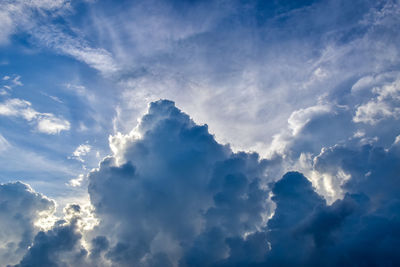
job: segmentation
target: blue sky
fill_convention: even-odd
[[[279,194],[285,194],[284,183],[299,185],[298,197],[303,198],[310,189],[313,195],[304,209],[304,224],[299,227],[308,233],[319,232],[317,214],[313,207],[321,206],[321,214],[335,213],[349,203],[360,203],[355,194],[366,194],[377,207],[390,205],[368,189],[374,184],[357,179],[360,175],[374,179],[388,177],[378,194],[392,196],[389,184],[398,189],[398,147],[400,143],[400,2],[395,0],[241,1],[183,1],[161,0],[139,1],[83,0],[5,0],[0,3],[0,181],[5,190],[19,189],[23,197],[31,197],[45,206],[32,209],[29,225],[38,220],[35,214],[41,210],[48,213],[48,218],[64,218],[68,225],[50,225],[43,233],[57,240],[58,232],[70,230],[96,218],[103,222],[90,231],[80,229],[84,241],[76,239],[69,253],[93,237],[94,243],[82,247],[99,258],[81,259],[80,265],[97,266],[113,263],[119,266],[140,262],[146,266],[171,266],[220,265],[229,266],[246,261],[226,252],[246,246],[243,242],[265,238],[278,247],[275,253],[254,255],[250,262],[295,264],[295,259],[282,260],[283,242],[290,243],[287,236],[268,236],[266,229],[277,227],[285,210],[290,208]],[[3,262],[27,267],[37,251],[32,249],[27,252],[19,251],[20,258],[8,258]],[[262,202],[242,203],[236,198],[237,186],[250,196],[265,194]],[[179,235],[162,210],[169,209],[174,216],[188,223],[180,225],[187,235]],[[329,257],[346,247],[360,248],[356,235],[349,243],[329,251]],[[251,218],[246,225],[224,225],[225,221],[241,217]],[[124,205],[127,200],[139,215],[143,211],[143,221],[136,219]],[[210,241],[221,245],[211,254],[202,247]],[[314,259],[297,257],[297,263],[325,264]],[[123,186],[123,175],[137,177],[136,183]],[[153,232],[140,228],[129,230],[129,225],[151,224]],[[218,198],[228,199],[230,209],[224,209]],[[31,226],[31,242],[41,227]],[[243,207],[251,208],[255,214],[239,214]],[[142,210],[145,205],[154,208],[154,216]],[[247,178],[231,174],[223,168],[231,168]],[[29,195],[34,190],[49,203]],[[59,265],[64,259],[52,255],[50,259]],[[165,192],[168,199],[159,199],[156,192]],[[186,206],[174,201],[180,197],[187,200]],[[121,227],[114,230],[114,220],[121,220]],[[193,184],[182,181],[181,177],[191,177]],[[372,254],[378,259],[387,252],[384,247],[382,253]],[[200,262],[202,252],[210,262]],[[144,197],[139,199],[128,198],[133,194]],[[398,224],[391,221],[389,226],[398,229]],[[353,227],[344,223],[346,227],[341,234]],[[119,191],[122,197],[111,200]],[[276,213],[272,195],[276,195]],[[0,247],[0,257],[7,255]],[[296,211],[289,210],[298,221]],[[146,240],[139,248],[138,240]],[[133,240],[120,239],[125,235]],[[35,244],[44,241],[38,237]]]

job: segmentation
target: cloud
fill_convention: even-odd
[[[98,30],[57,25],[35,27],[37,33],[31,32],[36,43],[77,59],[107,76],[123,71],[116,87],[123,89],[115,120],[115,131],[128,132],[148,102],[161,98],[172,98],[198,122],[209,122],[210,127],[196,124],[169,101],[154,102],[136,128],[128,134],[117,133],[109,138],[112,155],[104,159],[88,177],[90,198],[101,223],[93,231],[83,231],[75,215],[38,235],[21,264],[59,265],[76,266],[127,265],[156,266],[349,265],[400,265],[396,251],[399,239],[398,150],[400,128],[398,104],[399,26],[399,4],[394,1],[326,1],[310,3],[288,1],[283,5],[262,1],[244,5],[233,2],[193,2],[180,5],[170,2],[140,2],[124,6],[123,10],[105,5],[91,6],[89,18],[83,19],[85,25],[98,24]],[[22,101],[14,113],[1,106],[4,113],[15,114],[39,127],[39,113]],[[235,152],[240,148],[264,153],[270,147],[269,160],[263,160],[257,153]],[[44,119],[42,131],[62,131]],[[66,85],[90,99],[86,87]],[[70,183],[79,186],[85,177],[79,176]],[[232,148],[219,144],[232,141]],[[77,150],[77,159],[86,152]],[[78,212],[79,207],[71,206],[70,210]],[[2,16],[7,26],[8,16]]]
[[[225,257],[229,247],[224,240],[229,237],[239,237],[257,231],[270,213],[268,194],[262,186],[268,179],[265,174],[265,170],[269,163],[265,160],[260,160],[258,154],[233,153],[228,146],[219,145],[208,132],[206,125],[196,125],[187,115],[176,108],[172,101],[161,100],[150,104],[148,112],[141,120],[137,128],[129,135],[117,135],[110,138],[114,155],[103,160],[98,169],[89,174],[89,195],[97,215],[100,219],[99,234],[108,236],[110,249],[104,255],[115,264],[121,266],[129,266],[133,264],[151,265],[162,260],[162,265],[177,264],[181,258],[183,265],[194,260],[192,251],[203,250],[206,256],[202,260],[214,261]],[[215,232],[223,239],[218,251],[212,251]],[[206,247],[198,248],[199,244]]]
[[[9,142],[0,134],[0,152],[2,152],[8,149],[10,146]]]
[[[54,1],[44,0],[27,1],[21,0],[15,1],[2,1],[0,4],[0,30],[0,43],[4,44],[8,42],[11,35],[16,33],[20,28],[24,29],[32,27],[32,22],[34,15],[38,11],[42,16],[47,11],[57,12],[59,10],[63,8],[67,8],[69,4],[69,0],[58,0]]]
[[[71,187],[76,187],[81,186],[81,185],[85,178],[85,175],[83,174],[79,174],[78,177],[75,178],[70,180],[68,183],[68,185],[73,186]]]
[[[110,13],[95,13],[92,17],[97,26],[95,31],[115,54],[125,71],[119,84],[123,91],[116,113],[116,129],[127,133],[145,109],[147,103],[161,98],[172,99],[198,122],[207,123],[219,142],[230,143],[234,151],[239,150],[256,151],[263,156],[267,156],[273,136],[279,133],[294,112],[318,106],[328,106],[334,110],[335,105],[352,107],[364,104],[359,102],[346,103],[349,88],[353,82],[359,78],[397,70],[399,61],[398,35],[395,30],[399,27],[397,12],[399,5],[396,1],[385,1],[379,4],[375,1],[364,1],[350,2],[325,0],[327,1],[277,2],[265,3],[258,1],[244,4],[240,2],[196,2],[177,5],[169,1],[156,1],[160,7],[149,12],[148,6],[155,2],[136,2],[121,9],[116,8],[119,15],[117,19]],[[93,9],[98,10],[102,6],[97,6]],[[160,26],[160,21],[167,22]]]
[[[341,168],[352,176],[343,186],[347,193],[344,198],[336,201],[330,206],[326,206],[325,201],[313,192],[310,183],[299,173],[288,173],[278,182],[273,186],[274,200],[277,205],[274,216],[268,223],[269,233],[272,248],[266,262],[274,265],[278,264],[289,265],[321,265],[326,266],[371,264],[376,265],[399,265],[400,259],[393,246],[398,243],[400,224],[398,215],[400,199],[395,189],[398,185],[398,168],[400,157],[400,148],[396,145],[386,150],[382,148],[368,145],[355,149],[337,146],[325,151],[317,158],[316,167],[319,171],[329,172]],[[288,255],[287,250],[293,251]]]
[[[58,52],[72,57],[84,63],[106,75],[112,74],[119,70],[119,68],[112,55],[112,54],[103,48],[94,48],[89,45],[85,39],[72,36],[64,32],[61,28],[54,26],[43,26],[38,28],[32,33],[36,41]]]
[[[91,150],[92,147],[90,145],[86,144],[82,144],[78,146],[72,154],[72,158],[77,159],[79,161],[84,162],[84,159],[83,161],[82,157],[87,155]]]
[[[12,79],[12,83],[16,86],[23,86],[23,84],[20,80],[21,76],[17,75]]]
[[[331,108],[327,105],[315,105],[317,106],[312,106],[307,108],[294,111],[290,116],[288,120],[288,123],[289,127],[292,131],[292,135],[297,135],[304,126],[310,122],[311,118],[312,118],[321,114],[325,114],[331,112]]]
[[[373,75],[366,75],[351,81],[343,85],[343,92],[338,95],[330,95],[320,100],[319,104],[293,111],[287,121],[287,126],[281,129],[279,134],[275,135],[268,154],[273,155],[279,154],[284,158],[282,171],[286,171],[295,169],[304,173],[312,182],[318,193],[324,196],[329,204],[345,195],[342,186],[351,175],[339,167],[335,172],[323,172],[316,169],[315,163],[320,154],[336,146],[340,147],[344,146],[354,149],[365,144],[381,147],[390,147],[400,132],[399,119],[397,115],[398,104],[398,89],[399,71],[389,71]]]
[[[325,205],[325,201],[314,191],[311,184],[301,173],[292,172],[284,175],[272,188],[273,195],[272,199],[277,205],[273,218],[268,221],[268,233],[267,238],[271,245],[271,250],[268,256],[268,260],[280,265],[289,266],[295,264],[302,263],[303,259],[309,256],[310,245],[307,240],[296,239],[296,227],[298,223],[312,214],[315,209]],[[287,253],[290,247],[291,253]],[[300,242],[304,246],[299,246]]]
[[[35,225],[38,220],[43,219],[51,215],[55,210],[55,202],[40,194],[35,192],[30,186],[21,182],[10,183],[0,184],[0,240],[1,244],[0,249],[0,257],[2,265],[13,264],[17,263],[22,256],[26,252],[39,228]]]
[[[47,231],[40,231],[35,237],[32,244],[20,263],[13,267],[43,266],[85,266],[85,259],[87,255],[87,251],[81,244],[82,235],[79,230],[78,224],[80,220],[81,207],[75,204],[71,204],[66,207],[64,211],[65,215],[65,219],[57,221],[51,229]]]
[[[329,266],[366,264],[381,265],[400,264],[400,259],[395,248],[400,238],[400,199],[397,192],[400,157],[400,145],[394,140],[388,148],[353,141],[324,148],[312,161],[312,172],[333,178],[342,173],[347,177],[337,184],[335,190],[342,190],[342,196],[329,203],[322,195],[318,194],[312,177],[306,178],[301,172],[288,172],[279,179],[270,175],[270,170],[285,162],[279,159],[271,160],[261,159],[257,153],[233,152],[229,146],[218,144],[208,130],[207,125],[197,125],[189,116],[178,109],[172,101],[160,100],[150,104],[148,111],[141,119],[138,125],[128,135],[118,134],[109,138],[113,154],[102,160],[98,168],[91,171],[88,176],[88,191],[93,209],[85,210],[79,205],[70,205],[65,208],[63,220],[59,220],[49,229],[38,232],[18,266],[233,266],[262,266],[266,265],[301,266]],[[314,117],[306,115],[310,120],[298,131],[299,135],[313,123]]]
[[[63,131],[70,130],[70,124],[67,120],[57,117],[51,113],[41,113],[37,111],[31,107],[31,103],[25,100],[14,98],[12,99],[8,99],[0,104],[0,115],[4,116],[15,117],[20,117],[29,122],[33,123],[38,131],[43,133],[50,134],[57,134]]]
[[[111,54],[105,48],[93,48],[85,39],[69,34],[64,31],[66,25],[57,24],[54,20],[55,16],[61,18],[67,14],[71,14],[73,10],[70,0],[59,0],[53,1],[43,0],[29,1],[19,0],[17,1],[3,1],[0,5],[0,12],[1,16],[0,23],[0,44],[7,44],[11,35],[21,32],[30,34],[36,42],[43,46],[53,49],[58,52],[72,57],[107,75],[111,74],[117,71],[118,67]],[[23,85],[18,79],[13,79],[14,85]]]
[[[57,134],[61,132],[61,131],[65,131],[70,129],[70,124],[69,122],[65,120],[60,118],[54,117],[54,115],[49,113],[42,113],[39,117],[37,121],[37,130],[40,132],[48,134]]]
[[[104,160],[97,171],[90,174],[89,194],[98,215],[103,221],[103,232],[120,232],[110,238],[110,248],[104,257],[121,265],[148,260],[142,264],[150,266],[160,258],[165,265],[196,266],[301,265],[352,265],[369,261],[375,264],[392,262],[396,263],[400,260],[392,248],[399,239],[396,233],[399,226],[398,217],[392,215],[397,209],[399,201],[396,191],[398,167],[400,156],[397,144],[385,150],[381,147],[348,141],[348,147],[338,145],[324,149],[312,162],[313,172],[335,181],[334,190],[343,190],[340,199],[334,198],[330,205],[305,176],[297,172],[288,172],[275,184],[272,177],[265,176],[266,170],[273,166],[272,162],[258,160],[256,154],[232,153],[217,160],[204,194],[193,170],[197,170],[198,161],[203,164],[206,160],[201,156],[194,157],[187,155],[186,151],[195,147],[190,141],[191,135],[181,133],[179,125],[196,128],[204,127],[195,125],[168,101],[159,101],[151,104],[148,114],[143,117],[138,127],[127,136],[119,135],[109,138],[115,155]],[[305,116],[297,133],[303,136],[305,132],[315,130],[320,123],[325,123],[325,118],[333,116],[340,126],[342,113],[347,114],[345,123],[352,122],[351,112],[346,109],[333,115],[325,110],[315,109],[318,116]],[[191,182],[197,185],[195,192],[185,186],[186,180],[179,179],[180,174],[191,178]],[[128,211],[116,196],[114,190],[125,202],[132,201]],[[175,203],[175,197],[192,207],[186,215],[182,202]],[[126,225],[146,225],[146,229],[139,226],[140,234]],[[190,197],[195,197],[202,205],[194,207]],[[118,228],[110,222],[116,218],[119,223]],[[172,217],[175,223],[173,228],[167,221]],[[275,203],[276,209],[272,214],[271,200]],[[201,222],[194,230],[188,226]],[[133,209],[136,216],[132,219],[129,214]],[[163,210],[168,210],[168,217],[163,217]],[[197,216],[192,210],[203,210]],[[185,192],[177,197],[173,192]],[[197,159],[194,166],[190,158]],[[368,251],[368,257],[364,256],[363,251]],[[211,147],[203,143],[200,147]],[[162,239],[164,245],[157,244]],[[176,234],[175,227],[181,230]],[[197,137],[193,140],[205,140]],[[181,165],[175,163],[178,158]],[[190,169],[190,175],[184,171]],[[323,133],[330,132],[326,128]]]
[[[378,86],[372,88],[372,92],[375,96],[366,103],[361,105],[357,108],[356,113],[353,120],[358,123],[366,123],[374,125],[382,120],[390,118],[399,119],[400,115],[400,78],[397,77],[397,79],[391,83]]]
[[[21,79],[21,76],[19,75],[14,75],[10,76],[6,75],[1,79],[1,85],[2,89],[0,91],[0,95],[7,95],[12,91],[14,87],[19,86],[23,86],[23,84],[20,79]]]

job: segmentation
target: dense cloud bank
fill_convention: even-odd
[[[313,165],[314,172],[337,176],[338,170],[351,177],[342,182],[343,197],[328,205],[325,198],[317,193],[311,181],[299,172],[288,172],[281,178],[275,177],[276,173],[267,170],[278,169],[284,159],[277,157],[273,159],[260,159],[256,153],[233,153],[229,147],[218,144],[209,133],[206,125],[197,125],[171,101],[161,100],[150,104],[148,112],[130,134],[110,137],[113,154],[102,161],[97,169],[92,171],[88,178],[88,190],[95,215],[99,220],[98,225],[89,231],[84,226],[85,215],[79,205],[71,205],[64,209],[64,218],[57,221],[51,229],[38,232],[35,237],[32,223],[38,211],[51,209],[54,204],[20,183],[2,185],[2,211],[6,211],[7,203],[20,203],[31,197],[29,217],[17,212],[21,205],[14,204],[15,215],[12,220],[21,220],[26,233],[13,231],[12,235],[25,237],[18,245],[8,246],[15,250],[22,249],[26,252],[17,266],[304,266],[400,266],[399,248],[400,242],[400,203],[399,194],[400,142],[395,142],[387,149],[369,144],[351,145],[336,145],[325,148],[315,157]]]

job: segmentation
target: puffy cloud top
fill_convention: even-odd
[[[106,258],[126,267],[132,263],[150,265],[155,261],[162,260],[175,265],[183,255],[182,263],[196,261],[198,256],[192,253],[201,248],[207,257],[200,260],[217,260],[225,257],[229,251],[224,239],[228,237],[241,237],[258,229],[263,224],[263,215],[269,215],[268,194],[261,186],[259,179],[267,180],[264,173],[268,164],[267,160],[260,160],[257,154],[239,153],[232,153],[229,147],[218,144],[208,132],[207,125],[198,126],[185,114],[175,107],[173,101],[161,100],[150,104],[148,112],[142,119],[136,130],[136,135],[118,136],[110,139],[118,149],[113,151],[121,158],[117,163],[116,157],[106,158],[100,165],[99,169],[91,173],[89,179],[89,195],[98,215],[103,219],[100,228],[110,233],[111,248],[106,254]],[[214,242],[213,233],[217,233],[222,238],[218,251],[211,251],[208,246]],[[199,244],[207,246],[198,248]]]

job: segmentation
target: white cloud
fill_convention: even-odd
[[[62,131],[70,129],[70,124],[67,120],[57,117],[51,113],[41,113],[37,111],[31,107],[31,103],[25,100],[15,98],[13,99],[9,99],[2,103],[0,103],[0,115],[5,116],[19,117],[25,119],[26,121],[34,123],[36,125],[36,129],[40,132],[48,134],[56,134]]]
[[[61,99],[56,96],[50,95],[44,92],[41,92],[42,95],[43,93],[43,95],[48,97],[54,101],[62,104],[64,103]]]
[[[15,75],[15,74],[10,76],[8,75],[4,76],[1,80],[0,88],[1,87],[2,87],[7,90],[3,90],[5,93],[2,94],[5,95],[9,93],[13,88],[19,86],[23,86],[23,84],[21,81],[21,76],[19,75]]]
[[[394,82],[377,87],[373,87],[371,91],[375,96],[366,103],[359,106],[356,111],[353,121],[357,123],[365,123],[369,124],[374,125],[381,121],[385,119],[390,118],[398,119],[400,116],[400,78],[397,78]]]
[[[373,125],[377,124],[380,121],[388,117],[399,117],[400,115],[400,108],[394,108],[390,107],[387,103],[373,100],[359,107],[358,108],[356,112],[354,119],[353,117],[354,122],[360,123],[358,122],[367,123]]]
[[[84,162],[83,158],[82,157],[87,155],[91,150],[92,147],[88,144],[82,144],[78,146],[72,154],[72,158],[73,158],[79,161]]]
[[[62,15],[63,12],[71,10],[70,0],[40,0],[30,1],[18,0],[16,1],[8,1],[0,2],[0,43],[8,43],[10,35],[20,31],[25,31],[29,33],[42,45],[43,45],[81,61],[104,74],[111,74],[119,69],[111,54],[106,50],[102,48],[95,48],[90,46],[84,38],[75,37],[65,33],[58,27],[49,23],[40,26],[36,22],[47,18],[47,11],[51,11],[51,16]],[[22,85],[18,77],[12,81],[17,85]]]
[[[275,154],[279,154],[284,155],[288,150],[292,142],[297,138],[301,138],[301,132],[306,125],[316,118],[320,116],[328,114],[334,110],[333,107],[327,104],[317,104],[309,107],[296,110],[291,113],[287,121],[287,128],[283,128],[280,133],[274,135],[270,146],[268,149],[267,156],[270,157]]]
[[[27,120],[30,121],[35,117],[37,112],[33,109],[31,107],[31,103],[27,101],[19,99],[10,99],[0,104],[0,115],[7,116],[13,116],[22,117]]]
[[[34,0],[30,1],[20,0],[16,0],[12,1],[0,1],[0,43],[8,43],[10,35],[14,34],[20,29],[29,29],[34,27],[33,17],[35,13],[44,16],[45,13],[42,11],[51,11],[55,12],[63,8],[69,8],[69,0]]]
[[[16,76],[15,77],[12,81],[15,86],[22,86],[23,84],[20,80],[21,76],[18,75]]]
[[[298,33],[293,32],[287,33],[281,21],[276,21],[279,29],[274,28],[275,24],[266,22],[265,27],[271,34],[251,28],[249,36],[245,26],[234,28],[232,35],[226,27],[222,39],[216,32],[226,25],[218,25],[220,17],[229,16],[229,10],[216,15],[213,24],[217,30],[206,28],[207,34],[203,34],[200,25],[193,25],[199,31],[187,32],[180,28],[181,24],[180,17],[170,16],[173,31],[166,31],[173,35],[174,31],[181,30],[182,36],[179,43],[170,45],[171,38],[166,41],[161,37],[153,43],[144,38],[158,33],[163,36],[165,27],[156,27],[151,19],[144,19],[136,23],[135,18],[126,18],[123,22],[133,27],[113,27],[121,24],[121,19],[105,18],[96,13],[100,33],[115,46],[111,50],[120,52],[122,61],[127,60],[130,68],[141,67],[135,59],[148,56],[144,61],[143,73],[124,76],[120,84],[125,89],[116,112],[116,129],[126,133],[133,126],[148,102],[162,98],[172,99],[181,107],[190,113],[197,122],[208,124],[211,132],[215,134],[218,141],[231,143],[233,147],[245,150],[255,150],[263,154],[269,147],[273,135],[278,133],[284,128],[289,117],[295,111],[318,105],[317,99],[342,96],[350,82],[361,75],[381,72],[398,65],[398,50],[397,39],[389,27],[376,29],[371,22],[361,25],[362,13],[375,13],[375,9],[362,11],[349,21],[343,16],[346,12],[324,17],[320,14],[332,14],[328,7],[335,1],[327,1],[331,4],[315,3],[312,7],[287,16],[290,25],[298,25]],[[346,26],[327,29],[324,25],[334,25],[336,19],[346,23]],[[386,20],[398,21],[396,16],[385,11],[382,15]],[[135,6],[135,10],[126,11],[131,16],[144,6]],[[167,51],[165,54],[169,61],[157,57],[161,51]],[[308,35],[310,27],[322,34]],[[143,49],[144,53],[136,56],[138,46]],[[305,23],[303,17],[308,17],[313,22]],[[351,5],[346,4],[342,7],[350,11]],[[135,30],[138,26],[143,24],[143,28]],[[361,103],[350,103],[350,107]],[[158,12],[164,16],[164,10]],[[388,34],[391,39],[385,40]],[[299,40],[296,36],[304,36]],[[277,37],[273,34],[276,29]],[[238,38],[244,42],[237,42]]]
[[[109,75],[119,70],[119,68],[111,53],[102,48],[95,48],[90,46],[85,39],[78,37],[74,37],[63,32],[62,30],[55,26],[43,26],[38,28],[32,33],[33,35],[39,43],[55,50],[60,53],[70,56],[82,62],[99,71],[105,75]]]
[[[55,117],[53,114],[46,113],[42,113],[38,116],[37,123],[37,128],[40,132],[48,134],[57,134],[61,132],[62,131],[69,130],[70,128],[70,123],[67,121],[63,119]]]
[[[328,105],[315,105],[317,106],[313,106],[306,108],[297,110],[293,112],[290,116],[288,120],[288,125],[292,132],[292,135],[297,135],[306,124],[314,117],[321,114],[330,112],[332,108]]]
[[[73,187],[76,187],[81,186],[82,183],[85,177],[85,175],[83,174],[79,174],[76,178],[72,179],[68,182],[68,186],[69,185]]]

